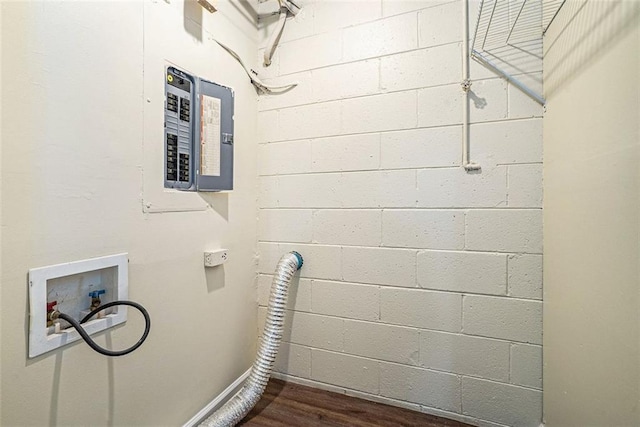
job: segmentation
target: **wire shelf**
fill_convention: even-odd
[[[566,0],[481,0],[472,46],[471,57],[508,80],[515,86],[540,103],[545,104],[542,95],[542,37]]]
[[[544,0],[542,5],[543,13],[542,11],[543,34],[547,31],[549,27],[566,1],[567,0]]]

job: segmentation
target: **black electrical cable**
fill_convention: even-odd
[[[101,354],[112,357],[121,356],[128,354],[140,347],[147,337],[150,331],[151,322],[149,314],[145,308],[139,304],[131,301],[121,300],[123,301],[115,301],[107,303],[93,310],[88,314],[79,322],[68,315],[63,313],[58,313],[57,317],[66,321],[78,332],[83,339],[92,349]],[[133,307],[141,312],[145,319],[145,329],[143,335],[137,343],[126,349],[118,351],[114,351],[105,349],[96,344],[82,326],[81,324],[86,322],[99,312],[113,306],[119,306],[124,305]]]

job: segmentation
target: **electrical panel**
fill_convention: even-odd
[[[164,184],[166,188],[195,191],[215,191],[232,190],[233,186],[234,99],[234,93],[232,89],[188,74],[173,67],[168,67],[166,71],[165,92],[166,100],[165,104],[164,141],[165,164],[164,169]]]

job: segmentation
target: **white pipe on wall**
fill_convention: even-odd
[[[286,21],[288,14],[288,9],[283,6],[280,9],[278,22],[274,30],[269,39],[266,47],[264,53],[264,66],[268,66],[271,64],[271,60],[283,31]]]
[[[279,19],[274,31],[270,37],[264,52],[264,66],[269,66],[271,63],[271,59],[276,49],[284,28],[288,15],[296,16],[301,10],[293,1],[287,0],[278,0],[280,8],[279,11]]]
[[[462,80],[461,86],[464,93],[463,102],[462,137],[462,151],[463,155],[462,164],[466,171],[476,171],[481,169],[480,165],[475,163],[470,160],[470,143],[469,132],[470,128],[469,93],[471,86],[469,67],[470,50],[469,47],[469,0],[462,0],[463,14],[463,34],[462,49],[463,53]]]

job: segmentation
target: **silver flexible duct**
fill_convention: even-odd
[[[291,252],[282,256],[276,268],[275,276],[272,283],[267,312],[266,320],[256,359],[246,382],[240,391],[220,408],[200,424],[201,427],[229,427],[234,426],[244,418],[259,401],[268,383],[279,348],[282,339],[289,285],[292,277],[298,269],[302,267],[303,261],[302,256],[296,252]]]

